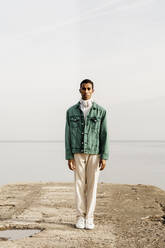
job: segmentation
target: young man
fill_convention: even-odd
[[[96,200],[97,186],[99,175],[99,171],[105,169],[106,161],[109,157],[109,137],[107,129],[107,125],[106,110],[95,102],[92,97],[94,90],[94,85],[92,81],[88,79],[84,79],[80,84],[80,89],[81,97],[80,101],[76,104],[70,107],[66,112],[65,139],[65,158],[68,162],[69,169],[74,171],[75,190],[75,194],[77,213],[77,220],[76,227],[79,228],[93,229],[95,225],[93,221],[94,219],[94,212],[96,204]]]

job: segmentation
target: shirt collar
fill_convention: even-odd
[[[81,98],[80,100],[80,104],[82,104],[82,106],[87,107],[91,106],[93,101],[93,99],[91,98],[87,100],[85,100]]]
[[[92,108],[95,109],[97,108],[96,103],[92,98]],[[80,104],[81,104],[80,100],[79,100],[76,105],[76,108],[80,108]]]

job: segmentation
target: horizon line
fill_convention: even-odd
[[[64,140],[0,140],[0,143],[63,143],[66,141]],[[119,140],[121,139],[117,139],[115,140],[110,140],[110,142],[165,142],[165,140],[149,139],[123,139]]]

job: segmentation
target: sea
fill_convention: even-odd
[[[74,182],[74,172],[68,168],[67,160],[65,160],[65,146],[64,141],[44,141],[40,140],[32,141],[27,140],[21,141],[17,140],[13,141],[0,141],[0,186],[7,184],[37,182]],[[133,141],[124,140],[120,141],[110,141],[110,154],[109,158],[106,162],[106,166],[104,170],[100,171],[99,180],[100,183],[131,184],[138,184],[153,185],[165,190],[165,141]]]

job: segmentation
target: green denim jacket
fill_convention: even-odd
[[[65,160],[74,159],[74,153],[100,154],[100,158],[107,160],[109,157],[109,137],[108,133],[107,126],[106,110],[95,102],[92,103],[92,106],[85,120],[84,119],[84,115],[80,107],[80,102],[70,107],[66,112],[65,138]]]

